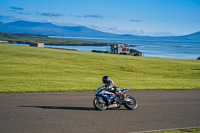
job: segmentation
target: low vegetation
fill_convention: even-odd
[[[61,50],[46,48],[29,47],[4,44],[0,44],[0,91],[1,93],[18,92],[49,92],[72,91],[88,91],[95,90],[102,85],[102,76],[109,75],[119,87],[123,88],[130,87],[135,90],[152,89],[200,89],[200,62],[196,60],[188,60],[166,59],[157,58],[139,57],[123,55],[109,54],[87,52],[75,51]]]
[[[150,132],[153,133],[200,133],[200,128],[195,128],[191,129],[183,129],[168,131],[164,131]]]
[[[1,33],[0,31],[0,40],[3,41],[9,41],[11,43],[20,43],[24,44],[37,43],[39,42],[44,43],[47,45],[73,45],[71,46],[75,45],[77,46],[79,45],[84,46],[82,45],[87,46],[94,46],[99,45],[97,46],[101,45],[103,46],[109,44],[107,43],[96,42],[90,41],[75,40],[69,39],[52,38],[48,38],[48,37],[44,35],[33,34],[23,33],[25,34],[9,33]]]

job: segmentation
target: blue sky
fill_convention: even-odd
[[[20,20],[32,21],[41,22],[49,22],[53,23],[57,25],[68,26],[84,26],[101,31],[119,34],[126,34],[143,35],[158,36],[181,35],[191,34],[195,32],[200,31],[200,0],[0,0],[0,21],[5,23]]]

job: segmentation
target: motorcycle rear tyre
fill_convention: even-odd
[[[108,107],[107,101],[106,101],[104,97],[103,99],[104,103],[102,105],[104,106],[101,107],[97,105],[98,103],[98,97],[96,97],[93,101],[93,103],[94,107],[98,110],[106,110]]]

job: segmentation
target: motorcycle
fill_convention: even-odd
[[[96,109],[99,110],[106,110],[109,106],[114,104],[117,105],[117,108],[120,108],[122,104],[123,106],[129,110],[132,110],[137,108],[138,103],[136,99],[132,96],[128,95],[125,95],[126,91],[127,92],[132,88],[126,88],[121,91],[123,93],[125,93],[122,95],[117,95],[111,92],[105,90],[105,86],[101,86],[103,87],[99,87],[96,92],[95,96],[96,96],[94,100],[93,99],[93,104]],[[126,100],[123,99],[127,98],[126,99]]]

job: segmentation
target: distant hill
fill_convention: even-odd
[[[200,31],[198,32],[184,36],[185,37],[187,37],[189,39],[199,39],[200,41]]]
[[[86,27],[80,26],[73,27],[67,26],[58,26],[51,23],[32,22],[25,21],[15,21],[17,22],[5,23],[6,24],[0,23],[0,32],[4,32],[19,33],[29,33],[38,34],[53,35],[62,36],[66,36],[75,37],[73,36],[80,37],[116,37],[117,35],[109,33],[107,33],[91,29]]]
[[[75,27],[69,26],[61,26],[55,25],[51,23],[34,22],[24,21],[17,21],[15,22],[5,23],[5,24],[0,22],[0,32],[20,33],[30,33],[35,34],[52,35],[59,36],[78,37],[94,37],[113,38],[125,38],[136,39],[155,40],[155,41],[162,40],[174,40],[189,41],[187,40],[194,41],[200,41],[200,32],[197,32],[189,35],[181,36],[174,36],[160,37],[142,36],[126,34],[124,35],[120,35],[109,33],[103,32],[85,27],[83,26],[73,26]]]

